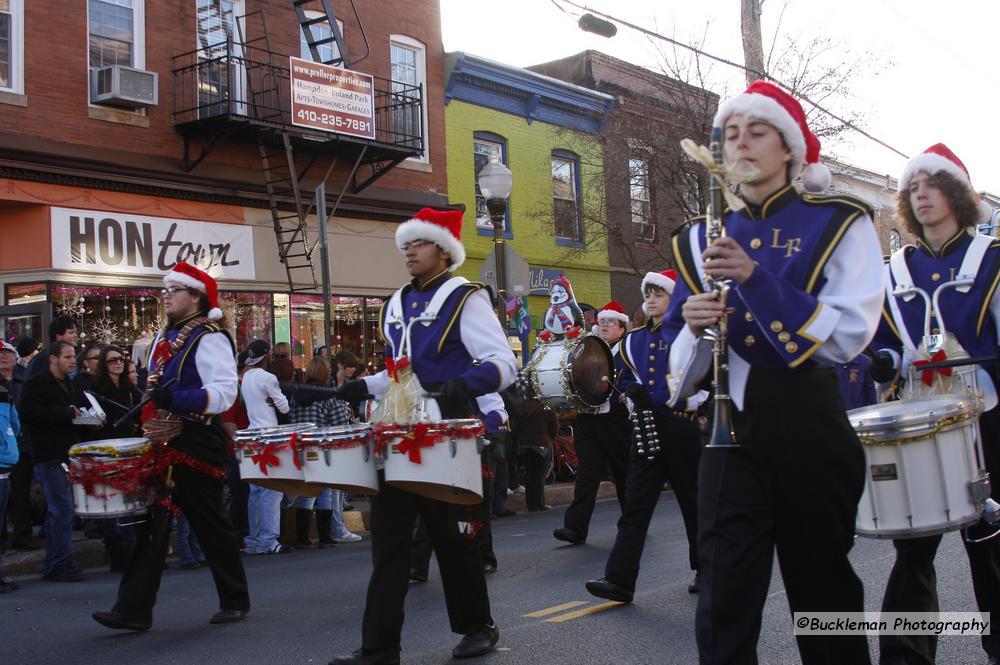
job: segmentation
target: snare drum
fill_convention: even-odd
[[[303,432],[299,440],[304,457],[303,468],[305,483],[338,489],[357,494],[373,495],[378,493],[378,482],[373,451],[374,441],[372,426],[368,424],[358,424],[349,426],[319,428]]]
[[[978,521],[989,492],[989,478],[981,469],[981,456],[977,439],[978,401],[957,394],[879,404],[848,411],[848,417],[863,444],[866,462],[866,481],[857,516],[856,530],[859,535],[877,538],[907,538],[940,534],[965,527]]]
[[[582,407],[598,407],[609,398],[613,386],[614,360],[609,346],[598,336],[584,333],[579,338],[558,340],[545,344],[539,344],[531,360],[522,371],[527,380],[530,392],[540,400],[557,409],[572,409]]]
[[[72,446],[69,450],[69,469],[76,515],[91,518],[111,518],[145,514],[154,501],[149,486],[132,487],[125,485],[122,474],[147,466],[150,462],[149,453],[152,449],[149,439],[140,437],[92,441]]]
[[[376,435],[385,460],[385,480],[389,484],[412,493],[448,503],[472,506],[481,502],[483,489],[481,454],[485,429],[479,419],[451,419],[376,426]]]
[[[299,443],[299,434],[316,428],[313,423],[297,423],[281,426],[239,430],[234,434],[235,454],[242,480],[270,489],[298,496],[318,496],[323,487],[305,484],[302,453]]]

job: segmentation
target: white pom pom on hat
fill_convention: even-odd
[[[830,186],[831,176],[829,169],[820,162],[820,141],[809,129],[804,112],[799,102],[786,91],[771,83],[759,80],[752,83],[745,92],[728,100],[720,106],[713,123],[715,127],[723,127],[727,119],[734,114],[745,115],[771,124],[780,132],[793,157],[788,171],[790,178],[794,180],[801,172],[803,186],[807,191],[817,193],[823,191]]]

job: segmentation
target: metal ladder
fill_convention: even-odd
[[[304,36],[313,60],[325,64],[347,68],[349,63],[345,41],[334,12],[331,0],[291,0]],[[336,44],[336,51],[330,59],[321,59],[319,48],[328,44]],[[318,26],[328,28],[331,36],[318,39],[313,35],[312,26]],[[321,15],[314,18],[307,17],[306,12],[317,4],[322,7]],[[314,11],[320,11],[317,7]]]

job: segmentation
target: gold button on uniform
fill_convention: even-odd
[[[650,343],[649,346],[650,349],[654,349],[656,348],[656,344],[654,343]]]
[[[759,249],[762,245],[762,241],[758,238],[753,238],[750,243],[750,247],[753,249]]]
[[[414,310],[415,309],[418,307],[418,303],[417,302],[413,302],[411,306]]]
[[[778,340],[782,343],[790,342],[791,336],[787,331],[783,331],[778,334]]]
[[[655,368],[651,367],[647,369],[649,373],[653,373],[655,372]]]
[[[783,330],[783,323],[779,321],[773,321],[770,325],[771,330],[776,333],[777,333]]]
[[[744,340],[744,344],[749,347],[754,345],[756,340],[754,336],[752,335],[747,335]]]
[[[797,343],[789,341],[785,346],[785,351],[793,355],[798,349]]]
[[[745,321],[750,322],[754,321],[753,320],[753,315],[752,315],[749,311],[745,312],[744,317]]]
[[[648,385],[651,385],[649,386],[655,385],[655,381],[651,379],[648,381]]]
[[[941,277],[940,273],[934,272],[931,276],[932,281],[938,281],[942,278]]]
[[[655,361],[656,358],[655,355],[650,355],[649,358],[650,361]]]

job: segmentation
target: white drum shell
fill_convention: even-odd
[[[75,513],[81,517],[90,518],[113,518],[145,514],[153,501],[147,488],[142,488],[135,493],[126,493],[110,485],[100,484],[93,485],[94,495],[88,494],[82,484],[72,483],[72,489]],[[99,465],[104,462],[113,463],[128,459],[138,461],[150,444],[149,440],[141,437],[92,441],[73,446],[70,450],[69,465],[81,464],[80,458],[86,458],[90,464]],[[88,449],[112,448],[117,451],[118,457],[106,455],[81,453]]]
[[[542,344],[538,346],[537,359],[532,358],[535,368],[534,395],[547,404],[558,409],[571,409],[576,408],[576,404],[568,395],[572,392],[566,384],[566,369],[563,362],[564,352],[564,344],[572,343],[568,340],[564,340],[559,343]]]
[[[965,527],[979,520],[983,506],[974,503],[968,485],[980,477],[976,440],[977,418],[973,416],[962,422],[946,427],[932,437],[894,445],[864,444],[866,466],[864,491],[858,508],[856,531],[859,535],[877,538],[907,538],[940,534]],[[903,415],[909,414],[911,424],[914,414],[930,414],[937,406],[960,399],[956,398],[933,398],[877,405],[849,411],[847,415],[857,430],[866,413],[871,414],[876,409],[895,411]]]
[[[389,484],[412,493],[448,503],[463,505],[475,505],[482,501],[483,483],[481,458],[476,436],[462,437],[448,437],[432,446],[420,448],[421,464],[410,462],[409,454],[398,451],[398,441],[394,441],[383,450],[385,461],[385,480]],[[443,424],[468,421],[445,421],[435,421]]]
[[[306,431],[315,427],[311,424],[298,424],[253,430],[239,430],[234,436],[234,454],[239,467],[241,480],[266,488],[297,496],[318,496],[323,487],[305,484],[304,468],[296,467],[291,447],[283,447],[273,452],[279,461],[278,465],[266,467],[266,473],[251,458],[262,451],[268,443],[275,444],[283,444],[288,442],[292,432]]]
[[[355,426],[315,430],[303,436],[301,443],[304,455],[303,470],[304,481],[308,484],[334,488],[357,494],[373,495],[378,493],[378,478],[375,464],[374,443],[370,426]],[[337,447],[338,443],[360,437],[364,439],[349,447]]]

